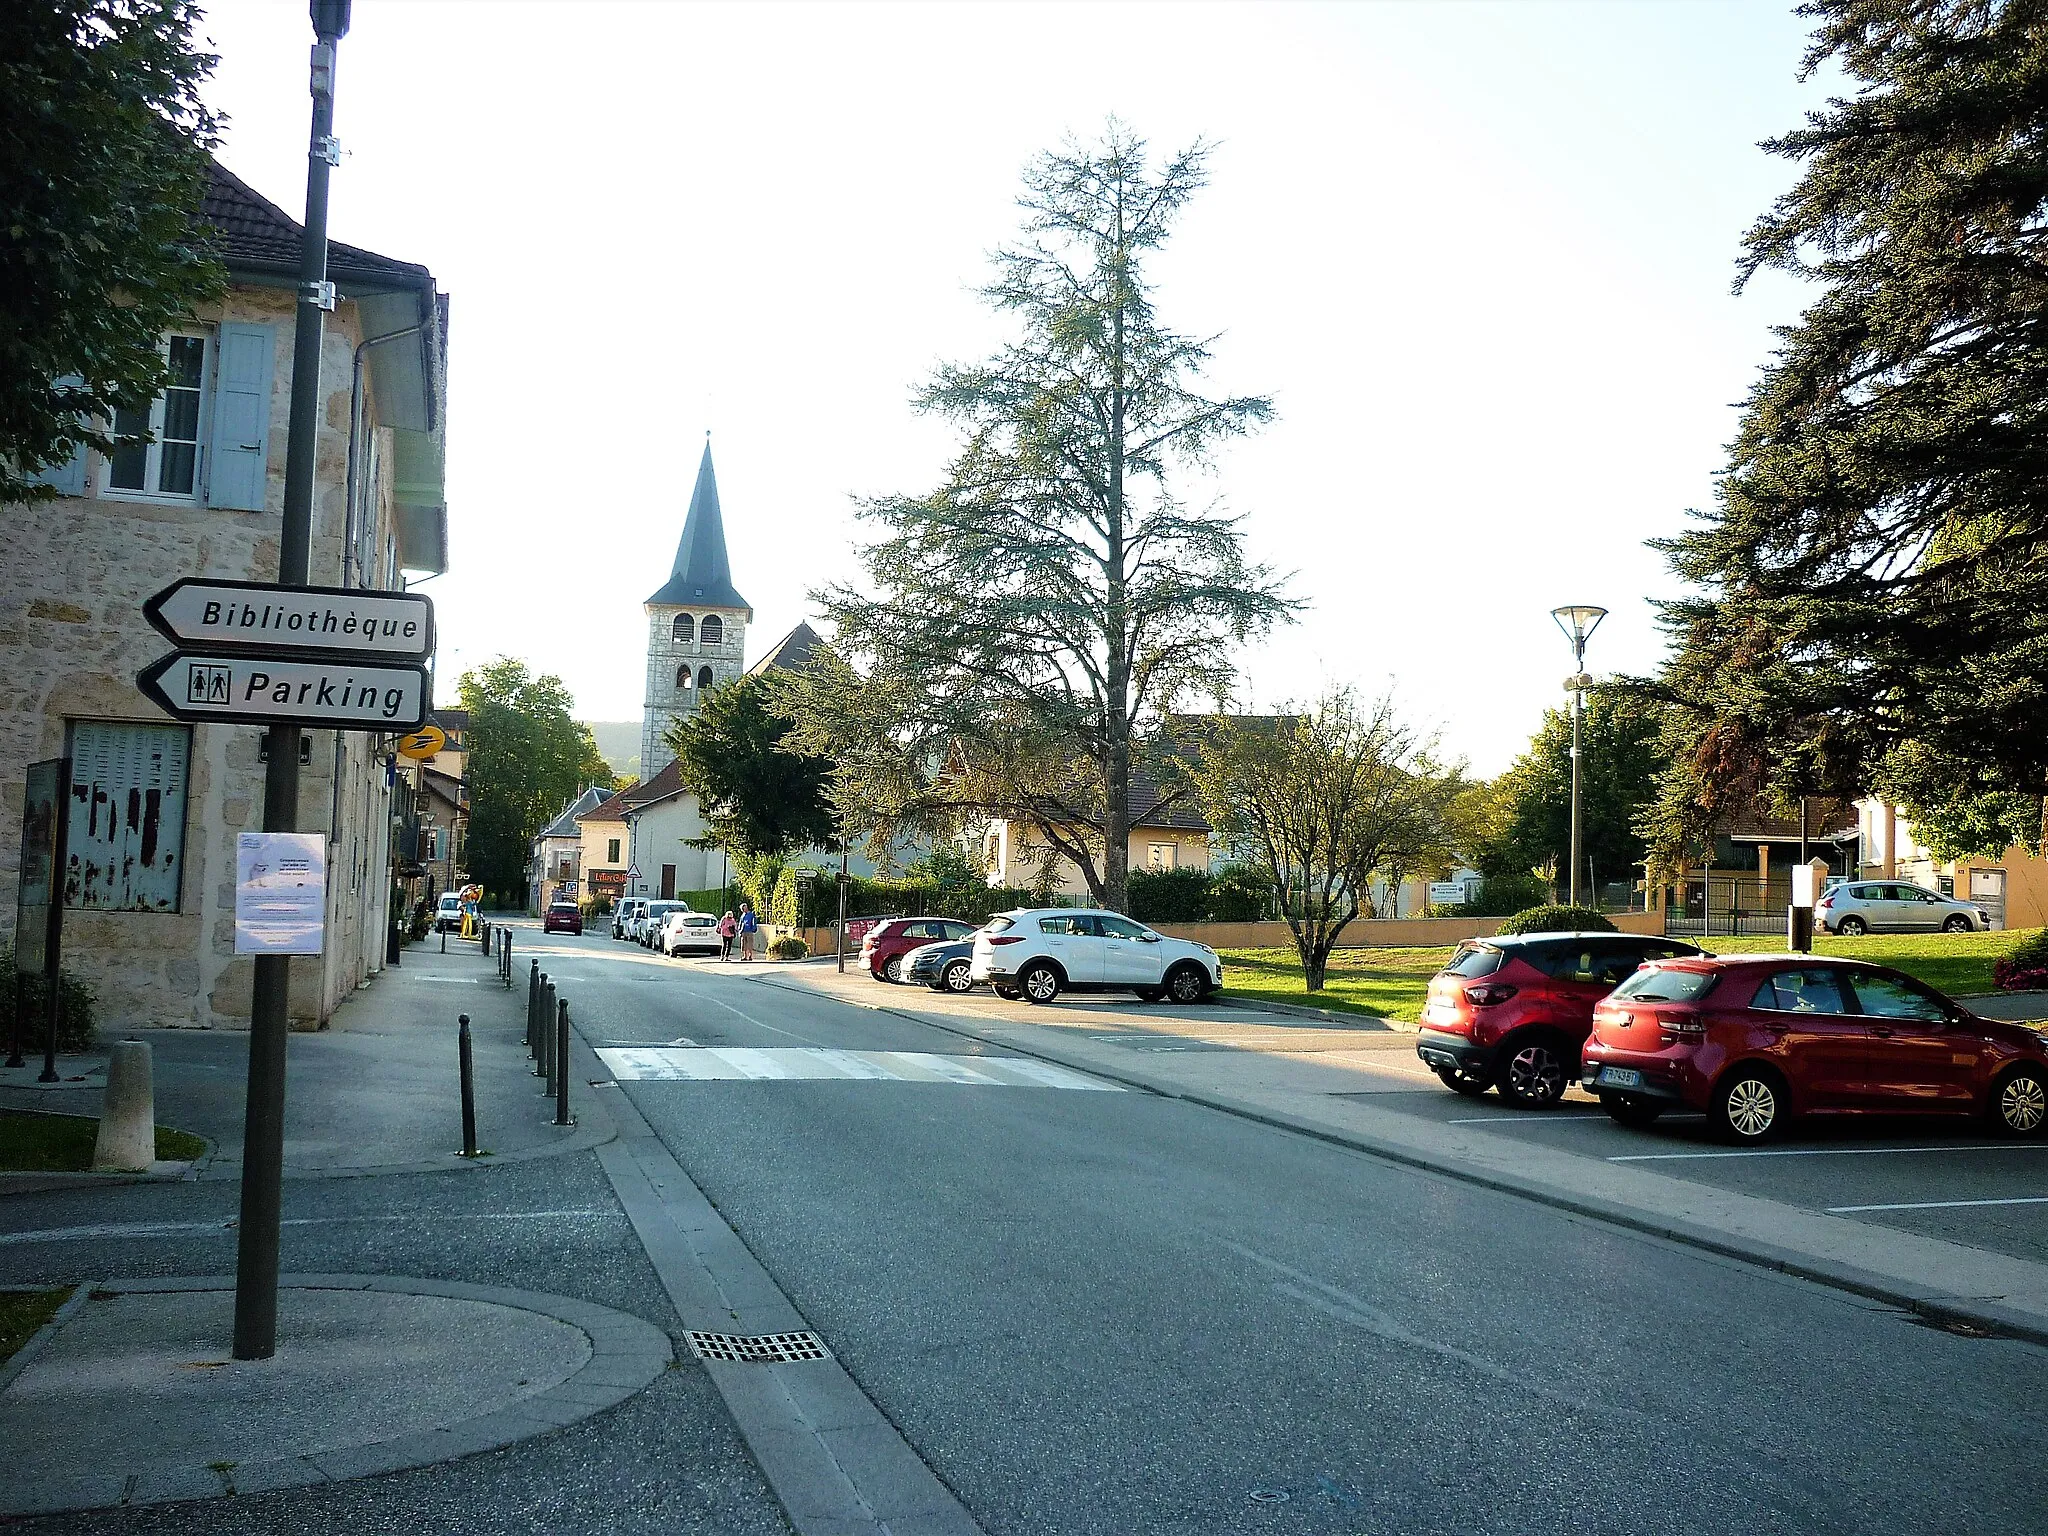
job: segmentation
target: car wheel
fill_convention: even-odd
[[[2048,1079],[2038,1067],[2022,1064],[1999,1080],[1992,1090],[1990,1106],[1994,1125],[2005,1134],[2026,1137],[2039,1136],[2048,1122]]]
[[[1512,1043],[1498,1074],[1498,1083],[1502,1096],[1522,1108],[1549,1109],[1561,1100],[1568,1082],[1568,1067],[1561,1040],[1551,1035],[1536,1035]]]
[[[1619,1124],[1633,1128],[1643,1128],[1652,1124],[1663,1114],[1663,1106],[1655,1102],[1624,1095],[1609,1094],[1601,1096],[1601,1103],[1607,1114]]]
[[[945,967],[941,979],[942,990],[954,993],[965,993],[971,991],[974,985],[971,973],[971,963],[965,959],[952,962]]]
[[[1023,996],[1033,1004],[1049,1004],[1057,998],[1061,989],[1059,974],[1050,964],[1039,962],[1028,967],[1019,977],[1019,984]]]
[[[1459,1067],[1439,1066],[1433,1069],[1444,1086],[1463,1096],[1476,1098],[1484,1095],[1492,1085],[1485,1077],[1472,1074]]]
[[[1952,933],[1973,932],[1974,925],[1966,915],[1958,913],[1950,916],[1943,922],[1943,930]]]
[[[1166,995],[1175,1004],[1186,1005],[1201,1002],[1209,990],[1209,980],[1200,967],[1192,964],[1184,964],[1174,968],[1167,976],[1165,984]]]
[[[1785,1090],[1780,1079],[1758,1067],[1738,1067],[1725,1078],[1715,1094],[1712,1121],[1722,1138],[1742,1145],[1766,1142],[1780,1131],[1786,1115]]]
[[[1835,931],[1842,936],[1860,936],[1868,932],[1868,926],[1863,918],[1853,915],[1847,915],[1840,920]]]
[[[891,956],[885,963],[883,969],[884,979],[893,984],[900,984],[902,980],[902,956]]]

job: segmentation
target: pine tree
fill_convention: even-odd
[[[2039,0],[1816,0],[1801,11],[1818,22],[1805,70],[1835,60],[1858,87],[1765,148],[1804,167],[1799,182],[1747,233],[1737,289],[1765,267],[1794,273],[1823,287],[1751,389],[1714,510],[1660,546],[1698,594],[1665,607],[1676,649],[1660,690],[1673,705],[1674,758],[1659,816],[1663,848],[1743,798],[1860,792],[1879,780],[1940,802],[1945,786],[1909,783],[1915,764],[1972,763],[1987,788],[2040,795],[2048,769],[2048,7]]]

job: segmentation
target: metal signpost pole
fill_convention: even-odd
[[[339,154],[332,135],[335,46],[349,28],[350,0],[312,0],[310,12],[316,36],[309,75],[312,104],[306,207],[301,254],[279,570],[279,585],[302,588],[308,582],[312,505],[320,403],[320,363],[325,313],[334,303],[326,277],[329,174]],[[265,1359],[275,1353],[290,960],[284,955],[259,955],[255,962],[232,1354],[236,1359]],[[272,832],[297,831],[299,788],[298,725],[270,726],[263,827]]]
[[[1582,861],[1581,784],[1583,691],[1591,683],[1584,670],[1585,644],[1608,611],[1593,605],[1571,605],[1553,610],[1552,617],[1574,647],[1575,673],[1567,682],[1572,698],[1571,792],[1569,867],[1567,905],[1579,906]]]

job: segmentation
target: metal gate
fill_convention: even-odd
[[[1753,874],[1691,876],[1674,887],[1666,912],[1665,932],[1668,936],[1700,938],[1716,935],[1768,935],[1784,933],[1791,892],[1789,876],[1764,880]]]
[[[2005,927],[2006,870],[2001,869],[1986,869],[1970,868],[1969,873],[1968,899],[1988,912],[1990,929],[2001,930]]]

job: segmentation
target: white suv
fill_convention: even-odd
[[[999,996],[1049,1004],[1063,991],[1129,990],[1147,1002],[1167,997],[1178,1003],[1196,1003],[1222,985],[1222,965],[1215,951],[1205,945],[1165,937],[1119,914],[1100,910],[1032,909],[1000,913],[975,935],[970,974],[973,981],[988,983]]]
[[[631,926],[633,919],[644,912],[647,905],[647,899],[640,897],[620,897],[616,904],[612,916],[612,934],[615,939],[631,938]]]

